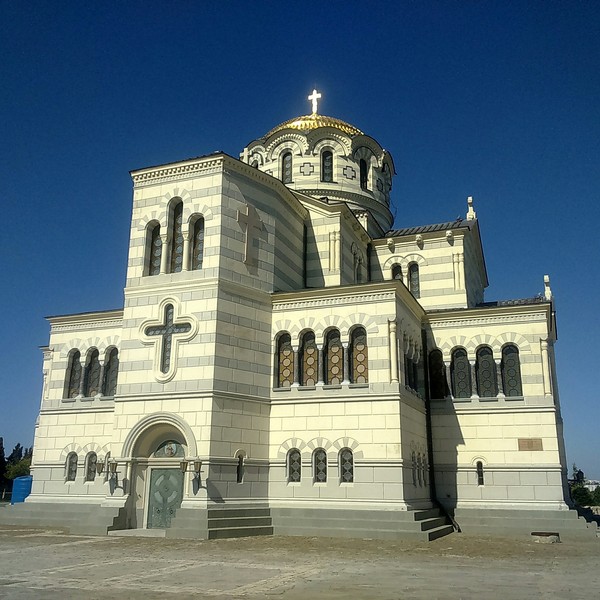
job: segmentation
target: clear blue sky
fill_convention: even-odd
[[[486,300],[533,296],[543,290],[543,274],[549,273],[557,302],[559,337],[557,356],[569,465],[575,461],[589,476],[600,478],[599,393],[595,386],[599,340],[600,108],[600,2],[152,2],[27,2],[0,1],[0,189],[4,219],[0,244],[3,258],[1,306],[3,339],[0,364],[0,432],[8,452],[17,441],[30,445],[40,400],[42,356],[37,347],[48,343],[47,315],[122,307],[132,188],[128,170],[222,150],[236,157],[246,144],[284,120],[311,111],[305,96],[316,86],[323,93],[320,112],[349,121],[378,140],[394,156],[397,172],[393,193],[397,227],[441,222],[466,213],[465,197],[473,194],[482,231],[490,283]]]

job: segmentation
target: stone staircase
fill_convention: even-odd
[[[308,508],[286,508],[271,508],[275,535],[285,535],[382,539],[399,539],[408,538],[432,541],[453,532],[454,528],[447,518],[436,508],[424,510],[402,511],[362,510]]]
[[[235,508],[213,508],[208,510],[208,539],[218,539],[267,535],[273,535],[273,530],[272,521],[269,507],[237,507]]]

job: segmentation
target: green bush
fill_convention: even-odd
[[[585,487],[581,485],[577,485],[572,488],[571,492],[573,500],[577,505],[582,506],[588,506],[593,504],[592,493]]]

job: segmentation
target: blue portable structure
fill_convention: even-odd
[[[32,483],[32,475],[16,477],[13,482],[13,488],[11,498],[11,505],[14,505],[16,503],[24,502],[25,498],[31,493]]]

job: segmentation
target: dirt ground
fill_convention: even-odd
[[[294,600],[324,599],[381,600],[428,599],[488,599],[517,600],[537,598],[593,599],[600,591],[600,539],[554,544],[539,544],[528,539],[486,538],[454,534],[433,542],[367,540],[294,537],[263,537],[208,541],[147,538],[72,536],[56,530],[0,526],[0,598],[17,599],[42,598],[51,600],[69,598],[92,600],[127,599],[201,598],[250,599],[279,598]]]

